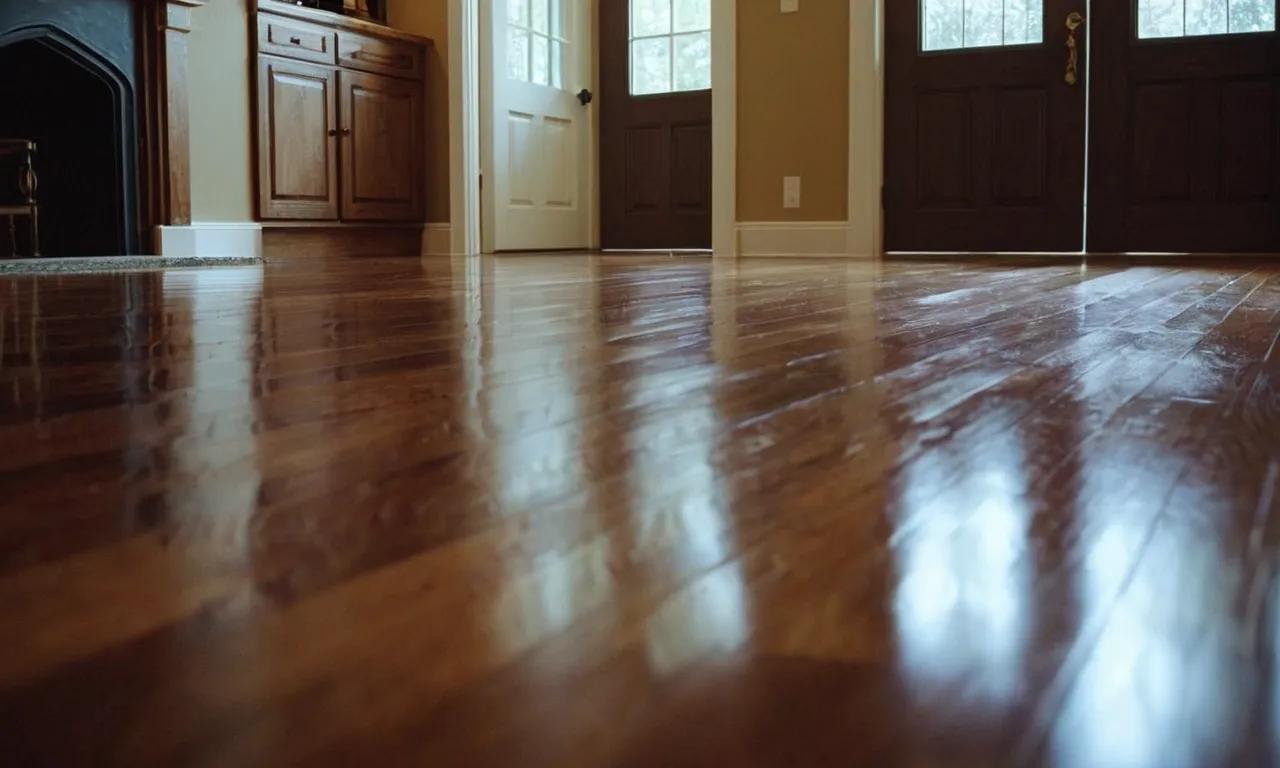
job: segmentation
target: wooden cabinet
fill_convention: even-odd
[[[377,75],[343,71],[339,78],[342,97],[343,137],[341,154],[343,186],[341,214],[347,220],[408,220],[423,215],[423,93],[420,85]]]
[[[259,63],[259,155],[260,213],[264,219],[337,219],[339,215],[339,185],[335,149],[338,143],[337,96],[337,73],[332,68],[263,56]]]
[[[428,41],[364,22],[264,0],[257,15],[259,216],[264,220],[351,222],[385,221],[420,222],[425,219],[425,128],[424,65]]]

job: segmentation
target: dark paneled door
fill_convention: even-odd
[[[599,8],[600,38],[600,139],[601,239],[605,249],[702,249],[711,247],[711,124],[710,3],[700,0],[601,0]]]
[[[1135,0],[1095,1],[1093,28],[1094,77],[1092,85],[1088,248],[1092,251],[1224,252],[1280,252],[1280,40],[1276,33],[1276,0],[1166,0],[1156,3]]]
[[[904,0],[887,3],[885,222],[886,248],[893,250],[996,251],[1078,251],[1082,248],[1085,155],[1086,23],[1069,32],[1086,11],[1086,0]]]

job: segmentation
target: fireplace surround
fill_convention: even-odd
[[[190,225],[190,162],[187,78],[187,43],[192,9],[202,5],[201,0],[9,0],[0,4],[0,93],[7,114],[0,116],[0,132],[42,132],[48,140],[37,154],[37,170],[41,176],[43,233],[49,255],[125,255],[159,253],[158,227]],[[57,197],[80,194],[81,212]]]

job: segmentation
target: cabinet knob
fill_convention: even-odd
[[[331,137],[337,136],[339,134],[338,133],[337,129],[330,129],[327,134]]]
[[[290,43],[294,45],[300,45],[303,43],[299,37],[290,37]]]
[[[342,135],[345,136],[350,136],[351,134],[351,129],[349,128],[346,128],[342,129]]]

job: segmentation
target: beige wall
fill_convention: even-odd
[[[777,0],[738,0],[737,98],[738,104],[737,149],[737,221],[846,221],[848,216],[849,58],[849,0],[801,0],[799,13],[781,14]],[[801,176],[801,208],[782,208],[783,176]]]
[[[776,1],[738,0],[738,221],[840,221],[847,220],[849,0],[802,0],[800,13],[782,14]],[[195,11],[190,39],[190,60],[193,218],[197,221],[248,221],[254,219],[250,111],[250,75],[247,0],[212,0]],[[449,179],[447,5],[443,0],[389,0],[389,20],[395,28],[432,38],[435,44],[428,58],[428,221],[449,222]],[[782,208],[782,177],[795,174],[802,178],[802,207],[796,210]]]
[[[426,101],[428,112],[426,146],[427,174],[427,219],[431,222],[446,222],[450,221],[449,136],[448,111],[448,29],[446,0],[388,0],[388,22],[394,28],[433,39],[434,44],[427,57]]]
[[[193,220],[200,222],[246,222],[254,219],[250,109],[250,75],[247,0],[208,0],[207,4],[193,12],[193,29],[189,37],[189,58],[192,209]]]

